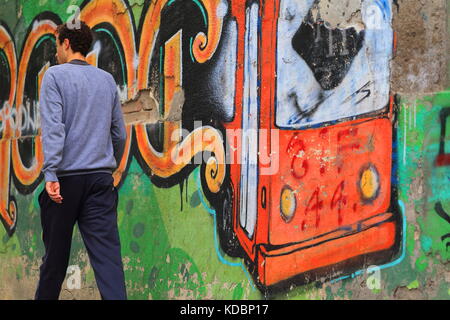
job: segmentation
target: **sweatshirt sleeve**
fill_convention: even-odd
[[[111,135],[115,160],[118,167],[122,158],[125,147],[126,140],[127,138],[127,134],[122,112],[122,108],[118,91],[116,87],[112,111],[111,130]]]
[[[53,75],[47,70],[42,81],[39,100],[41,123],[41,132],[43,144],[44,162],[42,171],[43,171],[46,182],[51,181],[58,181],[56,174],[59,165],[62,159],[65,140],[65,126],[62,120],[63,109],[62,97]]]

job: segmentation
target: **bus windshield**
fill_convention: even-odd
[[[385,108],[389,100],[389,66],[392,55],[393,34],[391,25],[390,2],[386,0],[369,0],[361,3],[361,22],[356,21],[333,25],[324,20],[324,15],[317,15],[317,2],[311,0],[307,1],[281,0],[277,32],[277,81],[276,124],[279,128],[296,129],[347,119],[351,119],[359,115],[370,113]]]

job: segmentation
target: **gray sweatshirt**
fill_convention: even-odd
[[[41,121],[41,132],[43,144],[44,161],[43,170],[45,181],[58,181],[58,177],[71,175],[104,172],[112,173],[117,167],[123,154],[127,136],[117,87],[114,79],[110,73],[88,64],[81,60],[73,60],[67,63],[50,67],[45,73],[41,84],[39,104]]]

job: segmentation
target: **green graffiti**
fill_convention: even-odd
[[[418,280],[415,280],[413,281],[409,284],[407,286],[408,289],[410,290],[419,288],[419,284]]]

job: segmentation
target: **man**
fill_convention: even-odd
[[[43,172],[45,179],[45,188],[39,196],[45,253],[40,270],[40,276],[35,299],[58,299],[62,284],[65,278],[68,265],[74,224],[77,222],[91,262],[102,299],[126,300],[126,293],[117,222],[118,190],[114,187],[112,173],[117,167],[122,156],[127,136],[116,83],[111,74],[86,63],[86,56],[91,47],[93,39],[91,29],[81,20],[78,28],[70,28],[67,23],[59,26],[56,33],[57,60],[59,64],[48,69],[43,78],[40,93],[40,108],[44,158]]]

